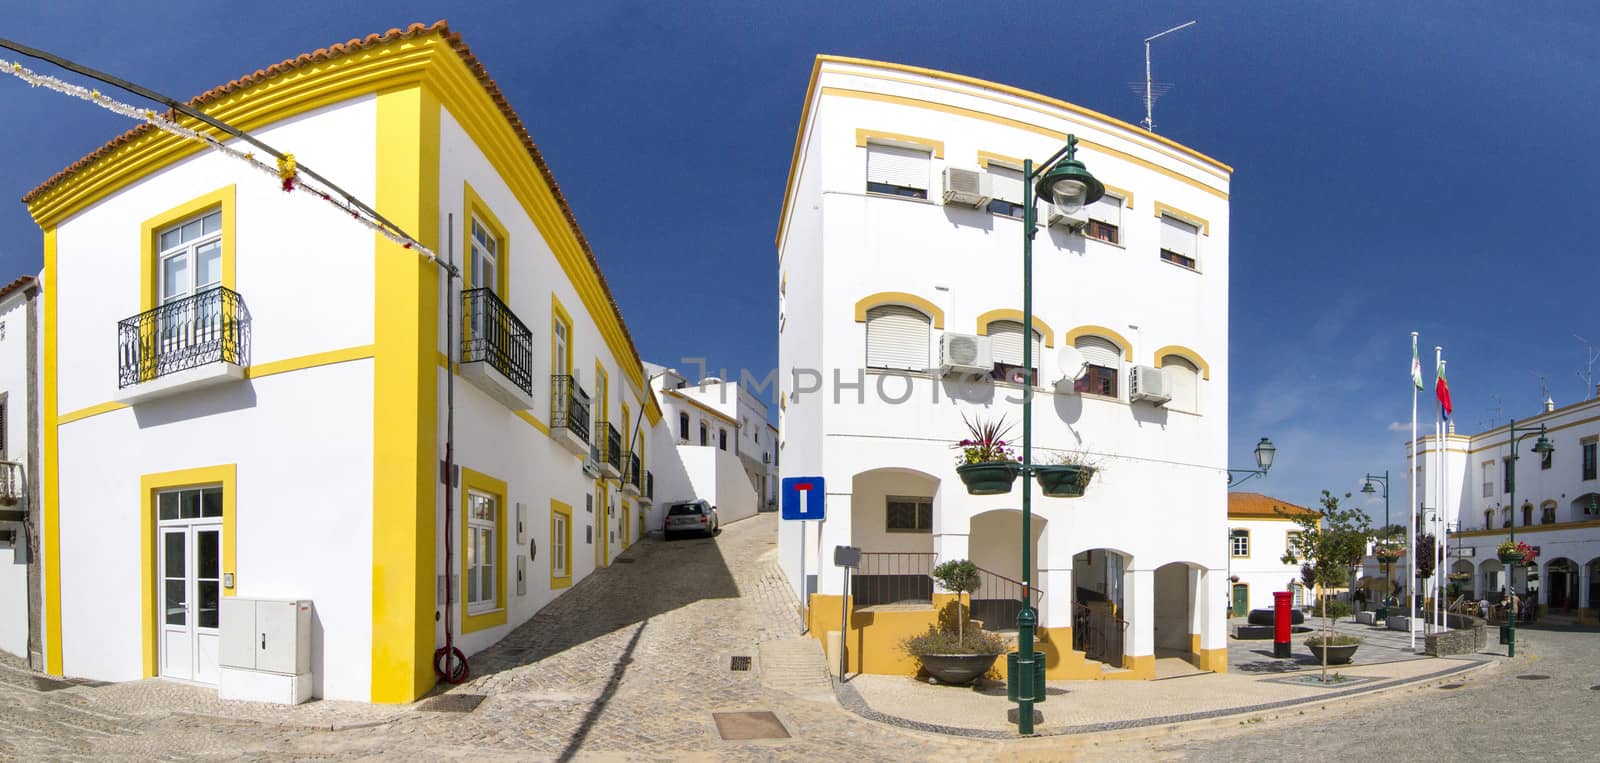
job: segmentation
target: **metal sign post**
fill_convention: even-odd
[[[802,634],[809,632],[809,599],[810,593],[806,568],[806,521],[825,519],[825,481],[821,476],[811,477],[786,477],[781,480],[781,519],[785,521],[799,521],[801,526],[800,555],[800,574],[802,585]]]
[[[859,547],[843,546],[835,546],[834,563],[843,569],[843,586],[841,598],[841,621],[839,643],[839,678],[842,683],[847,672],[847,635],[849,630],[848,611],[851,572],[859,566],[861,551]]]

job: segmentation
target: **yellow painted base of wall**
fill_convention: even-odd
[[[1195,665],[1200,669],[1220,673],[1228,673],[1228,648],[1220,648],[1219,649],[1201,650],[1197,653]]]
[[[851,612],[846,644],[848,670],[853,673],[915,676],[919,669],[919,662],[902,650],[901,643],[907,638],[924,633],[936,622],[938,609],[957,598],[953,595],[935,594],[933,605],[924,607],[880,608]],[[1127,659],[1142,667],[1108,672],[1100,663],[1087,660],[1083,652],[1071,649],[1072,631],[1071,627],[1039,628],[1035,649],[1046,654],[1046,677],[1051,680],[1154,679],[1154,655]],[[812,594],[808,614],[808,635],[820,641],[825,652],[829,651],[830,635],[840,632],[840,597],[836,595]],[[1001,658],[990,672],[989,676],[1002,681],[1006,676],[1006,660]],[[828,654],[829,666],[837,665],[838,655]]]
[[[1153,680],[1156,674],[1155,669],[1155,655],[1128,655],[1123,657],[1123,664],[1124,670],[1108,673],[1103,677],[1108,680]]]

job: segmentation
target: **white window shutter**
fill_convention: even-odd
[[[1017,366],[1023,366],[1022,323],[1015,321],[1004,320],[988,323],[987,330],[991,345],[991,357],[995,363]],[[1041,348],[1039,332],[1032,331],[1033,366],[1038,368]]]
[[[868,310],[866,325],[868,367],[914,370],[924,370],[929,367],[931,319],[915,309],[899,305],[885,305]]]
[[[994,198],[1020,205],[1024,202],[1024,187],[1021,172],[1016,170],[991,164],[988,169],[992,177],[991,191]]]
[[[1117,197],[1107,194],[1090,206],[1088,213],[1088,217],[1119,227],[1123,201]]]
[[[1198,369],[1188,360],[1180,356],[1169,355],[1162,358],[1162,370],[1169,383],[1171,399],[1167,406],[1181,411],[1198,413]]]
[[[1161,239],[1161,248],[1181,254],[1196,259],[1198,229],[1195,225],[1164,214],[1161,219],[1162,224]]]
[[[925,190],[929,189],[930,165],[930,152],[882,144],[869,144],[867,148],[867,179],[869,183],[880,183],[901,187]]]
[[[1119,369],[1123,351],[1114,342],[1097,336],[1085,336],[1078,338],[1075,342],[1075,346],[1089,364],[1112,369]]]

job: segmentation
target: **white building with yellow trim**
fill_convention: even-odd
[[[310,600],[310,662],[316,696],[379,702],[410,702],[434,685],[433,655],[449,628],[467,655],[487,647],[640,537],[646,445],[635,433],[661,420],[636,351],[594,256],[536,147],[476,58],[442,23],[349,41],[278,65],[195,98],[195,106],[295,155],[441,254],[452,251],[465,279],[450,288],[437,265],[223,155],[145,127],[126,134],[46,182],[24,199],[44,234],[42,501],[46,665],[52,673],[114,681],[161,675],[209,684],[218,681],[219,603],[228,597]],[[445,526],[446,388],[454,369],[454,518]],[[456,327],[446,328],[446,305],[458,305]],[[445,618],[446,579],[454,604]]]
[[[811,632],[824,641],[840,630],[841,571],[830,562],[835,545],[857,546],[867,555],[853,588],[851,669],[885,674],[915,669],[896,643],[931,624],[935,593],[927,573],[939,560],[969,558],[987,572],[973,611],[992,628],[1013,628],[1020,596],[1020,495],[970,496],[956,476],[954,443],[967,435],[962,416],[1019,422],[1023,337],[1031,335],[1039,374],[1033,414],[1036,460],[1080,450],[1102,467],[1084,498],[1045,498],[1034,487],[1035,590],[1050,677],[1153,677],[1156,655],[1180,656],[1206,669],[1225,670],[1228,558],[1221,543],[1227,523],[1229,196],[1230,166],[1114,118],[1043,95],[963,76],[897,64],[819,55],[803,104],[778,230],[782,475],[826,479],[827,520],[782,528],[782,566],[796,593],[810,600]],[[1077,217],[1062,216],[1042,202],[1034,255],[1035,320],[1022,327],[1022,158],[1048,158],[1072,133],[1079,137],[1079,157],[1107,188],[1106,198]],[[1063,347],[1076,347],[1090,367],[1076,384],[1056,362]]]
[[[1258,493],[1232,490],[1228,495],[1228,532],[1227,539],[1230,589],[1229,610],[1232,617],[1245,617],[1250,610],[1274,608],[1274,592],[1292,591],[1296,606],[1310,605],[1301,577],[1300,564],[1286,564],[1282,560],[1288,550],[1291,536],[1299,532],[1300,526],[1290,517],[1315,513],[1311,509]]]

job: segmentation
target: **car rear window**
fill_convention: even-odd
[[[680,515],[701,514],[700,505],[691,503],[689,504],[677,504],[669,508],[669,515]]]

